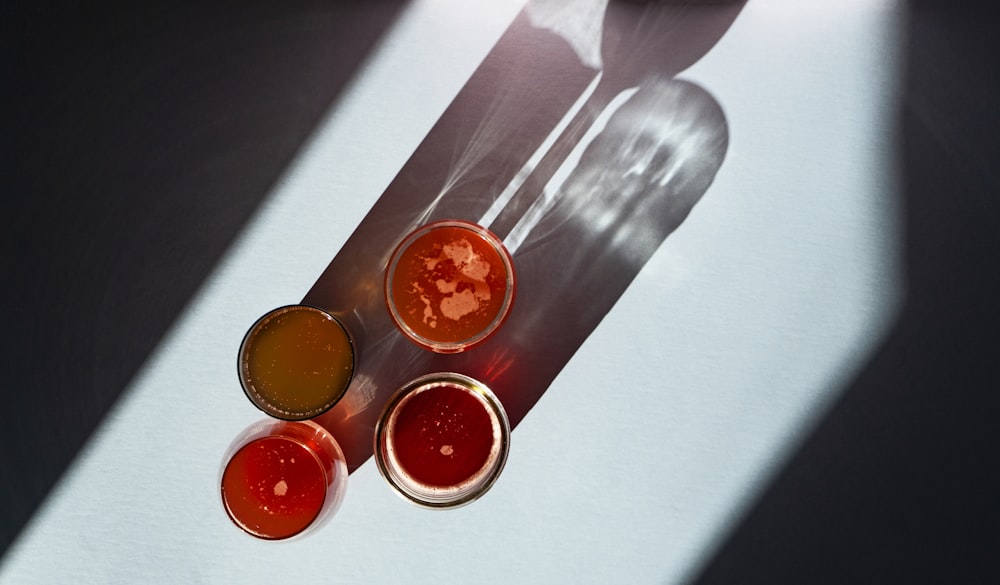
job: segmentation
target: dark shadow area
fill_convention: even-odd
[[[8,311],[3,324],[3,407],[0,422],[0,555],[3,554],[298,151],[362,61],[402,8],[403,0],[321,2],[298,0],[289,2],[229,2],[200,5],[7,3],[2,11],[3,75],[3,159],[2,302]]]
[[[1000,49],[995,28],[985,9],[913,1],[906,27],[905,67],[898,119],[898,145],[901,158],[908,298],[896,327],[883,345],[694,581],[700,585],[746,583],[987,583],[1000,581],[995,556],[1000,547],[1000,466],[996,454],[1000,439],[998,388],[1000,384],[1000,175],[995,162],[999,156]]]

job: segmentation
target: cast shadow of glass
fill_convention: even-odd
[[[545,27],[545,3],[532,3],[521,13],[302,301],[338,314],[354,334],[359,357],[355,377],[343,401],[317,420],[338,438],[352,472],[371,456],[375,423],[389,397],[407,381],[429,372],[454,371],[477,378],[494,389],[515,428],[669,235],[679,227],[710,186],[726,155],[729,131],[722,108],[704,88],[673,77],[709,51],[733,21],[744,3],[613,3],[586,16],[600,33],[601,59],[588,58],[580,38]],[[466,352],[448,355],[431,353],[406,340],[390,321],[383,292],[384,270],[398,241],[416,227],[439,219],[463,219],[484,225],[501,237],[513,257],[517,281],[516,301],[507,321],[493,337]],[[580,30],[595,30],[581,22]]]

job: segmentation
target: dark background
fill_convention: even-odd
[[[38,2],[6,7],[0,19],[3,29],[3,155],[2,306],[9,308],[3,320],[3,408],[0,412],[0,554],[5,550],[282,173],[365,57],[405,5],[400,0],[315,1],[221,2],[199,7],[161,3],[52,5]]]
[[[699,585],[739,583],[1000,583],[1000,460],[996,455],[1000,439],[1000,176],[1000,112],[1000,43],[985,10],[914,1],[906,28],[903,97],[896,115],[899,154],[902,166],[906,266],[908,297],[898,324],[868,364],[696,580]]]
[[[311,132],[356,68],[404,6],[402,1],[213,3],[210,7],[7,5],[2,9],[3,189],[2,265],[4,408],[0,415],[0,551],[2,555]],[[905,31],[904,93],[896,117],[902,167],[908,299],[892,335],[695,579],[697,583],[997,582],[1000,574],[991,558],[1000,550],[1000,467],[997,459],[1000,374],[1000,174],[998,159],[1000,44],[988,10],[912,1]]]

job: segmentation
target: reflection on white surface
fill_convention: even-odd
[[[257,542],[229,525],[217,497],[219,465],[228,442],[260,414],[243,397],[235,377],[235,354],[246,327],[267,310],[302,297],[517,12],[522,2],[468,3],[455,0],[423,0],[408,9],[258,215],[0,566],[0,583],[250,583],[291,581],[393,583],[678,583],[690,576],[823,409],[864,362],[890,324],[902,293],[899,274],[890,128],[897,70],[895,2],[749,2],[721,43],[682,76],[710,90],[727,113],[730,141],[726,162],[694,212],[666,242],[515,432],[505,473],[484,500],[459,510],[436,513],[405,504],[384,485],[370,462],[354,474],[338,517],[310,538],[283,544]],[[419,100],[399,87],[422,88]]]

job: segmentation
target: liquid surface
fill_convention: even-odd
[[[271,414],[292,417],[304,417],[317,415],[333,405],[344,394],[353,374],[354,362],[353,348],[346,333],[339,323],[320,311],[306,307],[292,307],[265,318],[248,336],[245,343],[241,366],[245,377],[245,387],[253,400]]]
[[[266,539],[282,539],[298,534],[313,522],[323,507],[327,491],[327,477],[322,465],[315,455],[301,443],[286,437],[265,437],[249,443],[236,452],[224,471],[221,488],[225,506],[231,518],[247,532]]]
[[[484,469],[498,440],[492,419],[484,404],[467,390],[458,386],[444,385],[419,391],[400,405],[390,430],[392,447],[399,465],[413,479],[428,486],[441,487],[453,486],[471,478]]]
[[[398,317],[413,332],[433,343],[457,343],[472,339],[495,324],[507,305],[508,272],[500,253],[484,237],[468,228],[453,226],[441,226],[433,229],[414,240],[401,254],[392,275],[391,300],[395,305]]]

